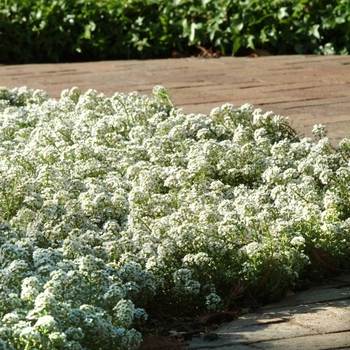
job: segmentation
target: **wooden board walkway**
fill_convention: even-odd
[[[78,86],[84,92],[90,87],[111,97],[116,92],[137,91],[142,94],[150,94],[154,85],[162,85],[171,91],[175,105],[183,108],[185,113],[210,113],[211,109],[226,103],[232,103],[237,107],[245,103],[250,103],[259,108],[290,118],[292,124],[302,135],[311,136],[312,125],[319,123],[325,124],[329,132],[329,137],[336,146],[343,137],[350,137],[350,56],[333,56],[298,55],[294,56],[274,56],[254,58],[223,57],[215,59],[190,58],[137,61],[111,61],[80,63],[50,64],[36,64],[13,66],[0,66],[0,86],[13,87],[26,86],[30,88],[39,88],[48,92],[52,98],[59,98],[62,89]]]

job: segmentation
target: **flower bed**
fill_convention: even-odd
[[[350,226],[350,140],[344,138],[336,149],[325,136],[325,129],[318,124],[313,130],[317,140],[299,137],[284,118],[246,105],[236,109],[229,103],[213,110],[210,115],[185,114],[173,106],[165,88],[155,87],[153,97],[118,94],[108,98],[91,90],[82,95],[77,88],[63,91],[59,101],[49,99],[44,91],[0,88],[0,214],[1,218],[0,269],[0,349],[137,349],[141,341],[140,326],[155,305],[170,310],[186,309],[192,312],[230,308],[243,295],[265,298],[291,289],[306,273],[349,270]]]

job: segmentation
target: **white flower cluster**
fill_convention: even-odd
[[[45,92],[38,90],[0,88],[0,346],[7,349],[137,349],[142,337],[135,327],[147,318],[146,309],[151,302],[166,303],[168,307],[207,308],[213,310],[223,306],[232,287],[240,281],[268,294],[290,287],[310,263],[312,256],[309,246],[332,253],[335,262],[341,267],[350,248],[350,140],[343,140],[337,149],[332,147],[321,126],[315,128],[319,141],[297,137],[296,133],[282,117],[245,105],[237,109],[228,104],[213,110],[210,116],[183,113],[172,104],[165,88],[156,87],[152,98],[135,94],[116,94],[110,99],[92,89],[82,95],[77,88],[63,91],[59,101],[49,99]]]

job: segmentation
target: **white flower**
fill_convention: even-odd
[[[61,332],[51,332],[49,335],[49,339],[52,344],[57,347],[61,347],[67,344],[67,338],[65,333]]]
[[[56,322],[54,318],[50,315],[46,315],[40,317],[35,324],[34,327],[39,328],[45,329],[45,331],[51,332],[51,331],[56,329]]]
[[[325,127],[324,125],[320,124],[316,124],[313,126],[312,133],[317,139],[321,139],[321,138],[325,137],[325,136],[328,132]]]
[[[304,246],[305,244],[305,238],[301,236],[297,236],[293,237],[290,243],[292,244],[290,245],[297,246]]]
[[[245,247],[240,248],[240,252],[241,251],[245,253],[249,256],[252,257],[259,253],[263,248],[264,248],[262,244],[257,242],[252,242],[247,245],[243,246]]]
[[[134,320],[135,308],[132,302],[128,300],[122,299],[117,304],[113,309],[115,313],[116,322],[121,326],[125,327],[126,328],[130,327]]]
[[[221,302],[221,298],[215,293],[212,293],[206,296],[206,305],[208,310],[217,310]]]
[[[39,331],[38,331],[33,327],[26,327],[21,330],[19,336],[24,342],[28,342],[34,344],[40,344],[41,340],[41,335]]]
[[[42,287],[39,280],[36,276],[31,276],[24,279],[23,278],[22,284],[21,299],[26,300],[35,300],[35,299],[40,292],[40,291]]]

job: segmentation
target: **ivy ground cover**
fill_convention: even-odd
[[[174,312],[185,309],[195,314],[213,310],[231,309],[245,295],[263,299],[291,289],[303,278],[317,273],[349,271],[350,227],[350,140],[343,139],[337,148],[332,146],[322,125],[314,126],[315,140],[299,137],[287,120],[270,112],[264,113],[248,104],[237,108],[227,104],[213,110],[210,115],[185,114],[173,105],[165,88],[154,87],[153,97],[117,94],[110,98],[91,90],[82,95],[77,88],[63,91],[60,100],[49,99],[45,91],[0,88],[0,349],[59,349],[124,350],[137,349],[141,342],[142,326],[156,307]]]
[[[114,60],[119,59],[139,59],[173,57],[199,54],[204,48],[216,54],[245,56],[257,49],[267,50],[270,54],[316,54],[329,55],[350,53],[350,0],[239,0],[67,0],[1,0],[0,5],[0,63],[31,63]]]

